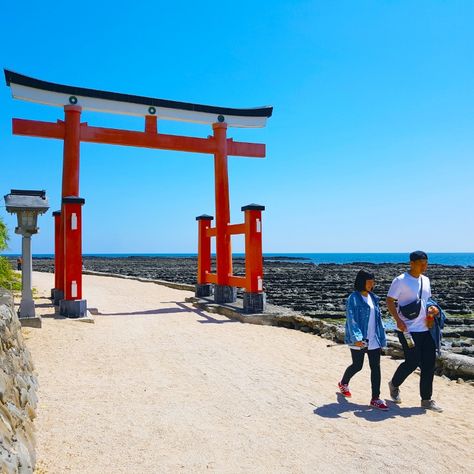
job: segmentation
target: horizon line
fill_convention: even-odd
[[[379,251],[375,252],[361,251],[352,252],[348,251],[338,252],[308,252],[300,251],[296,252],[274,251],[267,252],[263,252],[263,255],[273,254],[292,255],[302,255],[306,254],[321,255],[330,255],[334,254],[341,255],[355,254],[364,255],[380,255],[387,254],[398,255],[409,254],[409,251],[389,251],[383,252]],[[88,252],[82,253],[83,256],[102,255],[194,255],[198,256],[198,252],[102,252],[98,251],[96,252]],[[474,254],[474,251],[427,251],[428,255],[431,254]],[[21,253],[0,253],[1,256],[12,256],[21,255]],[[54,255],[54,252],[45,252],[43,253],[34,253],[31,255]],[[240,254],[245,255],[245,252],[232,252],[232,254]],[[211,255],[215,255],[215,253],[211,253]]]

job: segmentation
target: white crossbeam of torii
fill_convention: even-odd
[[[225,121],[229,127],[252,128],[260,128],[265,126],[267,120],[272,114],[273,107],[268,106],[242,109],[205,105],[154,98],[111,92],[53,83],[37,79],[10,71],[5,69],[5,76],[7,84],[11,89],[13,97],[17,99],[49,105],[63,107],[68,104],[81,106],[83,110],[87,110],[107,113],[140,116],[155,116],[159,119],[181,121],[208,124]]]

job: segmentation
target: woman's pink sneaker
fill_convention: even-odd
[[[370,402],[370,406],[381,410],[386,411],[389,409],[384,400],[377,398],[379,399],[372,399]]]
[[[351,397],[351,391],[350,393],[348,384],[344,384],[340,382],[339,381],[338,385],[340,392],[342,395],[348,398]]]

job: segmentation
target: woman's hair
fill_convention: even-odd
[[[372,280],[375,278],[374,274],[368,271],[361,269],[357,274],[354,285],[355,290],[360,292],[362,291],[366,291],[366,281],[368,280]]]

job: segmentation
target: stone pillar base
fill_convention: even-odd
[[[263,292],[259,293],[254,293],[244,292],[243,304],[243,308],[245,313],[261,313],[265,311],[266,305],[266,293]]]
[[[208,297],[212,295],[213,291],[212,292],[213,289],[211,284],[196,284],[195,289],[195,296],[198,297]]]
[[[214,287],[214,303],[234,303],[237,299],[237,288],[235,287],[223,285],[219,285],[215,284]]]
[[[26,327],[41,328],[42,326],[42,322],[41,317],[37,316],[33,317],[19,317],[19,321],[22,327]]]
[[[52,292],[52,296],[53,302],[55,306],[59,306],[60,302],[60,301],[64,299],[64,294],[63,290],[57,289],[53,289]]]
[[[65,316],[69,318],[78,318],[87,316],[87,300],[68,300],[62,299],[59,303],[59,312],[61,316]]]

